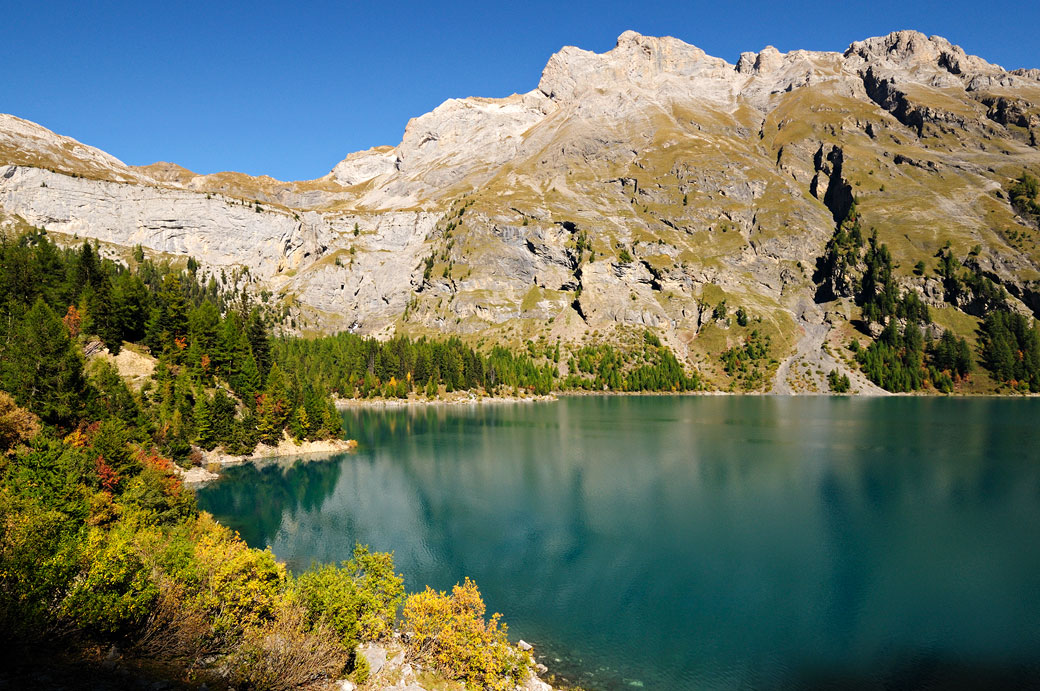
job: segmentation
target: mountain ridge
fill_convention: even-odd
[[[619,343],[650,327],[693,366],[714,370],[718,383],[726,380],[709,356],[747,336],[713,316],[720,299],[746,308],[772,335],[779,360],[802,357],[805,327],[829,322],[832,340],[857,318],[857,306],[844,295],[826,305],[814,301],[813,267],[854,200],[863,219],[892,248],[899,283],[939,311],[949,307],[933,274],[915,276],[908,267],[934,256],[948,241],[960,259],[979,244],[978,269],[1008,290],[1017,309],[1035,313],[1040,306],[1040,254],[1035,227],[1012,207],[1003,188],[1024,171],[1040,171],[1040,70],[1003,70],[938,37],[905,31],[855,42],[843,53],[765,49],[743,53],[734,65],[679,40],[624,32],[606,54],[568,46],[550,57],[535,90],[498,99],[451,99],[408,123],[399,145],[351,153],[322,178],[292,183],[228,172],[201,176],[169,163],[135,167],[55,134],[53,141],[12,116],[0,116],[0,205],[7,216],[53,230],[178,256],[191,255],[208,267],[245,266],[300,330],[352,328],[371,335],[449,333],[519,345],[538,337],[575,344],[599,338]],[[851,371],[840,358],[819,356],[821,366]],[[814,369],[811,386],[824,386]]]

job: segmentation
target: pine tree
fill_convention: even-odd
[[[180,279],[176,275],[167,274],[163,279],[161,288],[156,297],[156,307],[153,311],[146,328],[149,347],[156,353],[174,346],[178,339],[185,338],[187,331],[187,308]]]
[[[188,337],[192,345],[198,345],[201,354],[211,354],[217,345],[217,332],[220,321],[220,316],[216,306],[208,300],[204,300],[200,305],[191,311],[188,318]]]
[[[204,391],[200,389],[196,394],[195,404],[193,410],[193,415],[195,427],[195,443],[200,447],[208,451],[213,449],[216,444],[216,437],[213,424],[211,404]]]
[[[113,286],[113,303],[117,319],[122,332],[122,338],[133,343],[139,342],[145,338],[145,328],[149,313],[150,297],[144,284],[136,275],[124,273]]]
[[[0,387],[12,394],[19,403],[48,423],[61,426],[71,424],[83,408],[88,396],[88,385],[83,375],[83,362],[78,350],[71,340],[62,322],[39,297],[31,309],[13,325],[9,339],[0,354]]]
[[[261,377],[255,361],[251,353],[247,353],[240,366],[238,372],[233,378],[231,382],[233,388],[238,395],[245,401],[248,406],[252,407],[254,398],[261,389]]]
[[[261,381],[265,381],[271,366],[271,348],[266,329],[258,310],[254,309],[251,313],[246,331],[250,349],[261,377]]]
[[[288,383],[284,374],[276,363],[271,369],[264,392],[257,400],[258,429],[260,433],[260,442],[271,445],[276,445],[282,436],[282,432],[293,411],[291,398]]]
[[[332,401],[328,401],[324,408],[320,433],[324,438],[338,439],[342,437],[342,419],[335,405]]]
[[[210,405],[211,415],[211,426],[213,430],[215,440],[227,449],[233,441],[236,431],[236,408],[234,400],[221,388],[217,388]]]
[[[101,270],[99,259],[89,242],[85,241],[80,249],[75,265],[73,281],[73,292],[78,295],[88,286],[94,287],[100,278]]]

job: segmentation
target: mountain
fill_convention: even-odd
[[[928,304],[934,322],[972,340],[986,303],[976,293],[953,294],[936,269],[944,252],[1008,294],[1008,305],[1023,314],[1040,314],[1040,238],[1034,217],[1013,203],[1008,190],[1024,172],[1040,172],[1040,69],[1005,71],[938,37],[903,31],[854,43],[844,53],[762,50],[729,63],[677,39],[626,33],[603,55],[568,46],[550,58],[534,91],[501,99],[456,98],[409,122],[399,145],[350,154],[325,177],[296,183],[232,173],[199,175],[169,162],[133,168],[102,152],[13,116],[0,115],[0,211],[7,226],[34,225],[58,235],[98,238],[112,253],[137,245],[174,260],[192,256],[219,278],[230,267],[246,268],[255,292],[266,290],[299,331],[353,330],[372,335],[445,333],[518,347],[541,338],[573,347],[586,342],[631,343],[649,329],[719,387],[730,381],[717,355],[744,342],[752,328],[767,336],[776,362],[773,391],[826,390],[825,371],[848,372],[856,392],[875,389],[847,360],[844,344],[873,332],[855,292],[860,269],[830,262],[837,230],[851,215],[889,249],[895,284]],[[733,323],[739,306],[750,325]]]

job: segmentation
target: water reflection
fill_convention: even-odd
[[[260,469],[243,466],[201,493],[200,502],[255,545],[268,544],[294,567],[346,558],[357,540],[394,553],[409,588],[448,588],[468,574],[478,582],[492,610],[503,612],[515,635],[537,641],[555,669],[572,671],[590,688],[619,688],[637,680],[648,688],[780,687],[837,681],[871,685],[899,675],[968,668],[988,679],[1034,669],[1040,648],[1040,432],[1035,427],[1040,400],[590,397],[550,404],[347,412],[344,425],[360,443],[359,453],[336,460]]]
[[[325,500],[333,493],[343,469],[338,456],[325,459],[311,457],[304,459],[269,462],[259,465],[247,464],[229,469],[228,477],[234,480],[214,483],[206,488],[200,497],[202,508],[212,508],[217,516],[228,526],[238,531],[251,546],[265,546],[270,544],[284,522],[296,520],[299,514],[311,515],[320,511]]]

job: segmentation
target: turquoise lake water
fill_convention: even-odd
[[[409,589],[448,589],[467,575],[477,582],[490,610],[503,613],[513,639],[527,639],[550,669],[590,689],[879,688],[1022,687],[1040,683],[1040,400],[928,398],[726,397],[582,397],[530,404],[347,411],[344,427],[360,444],[358,452],[328,460],[237,467],[199,492],[199,504],[256,546],[268,546],[294,569],[348,558],[356,541],[393,553]]]

